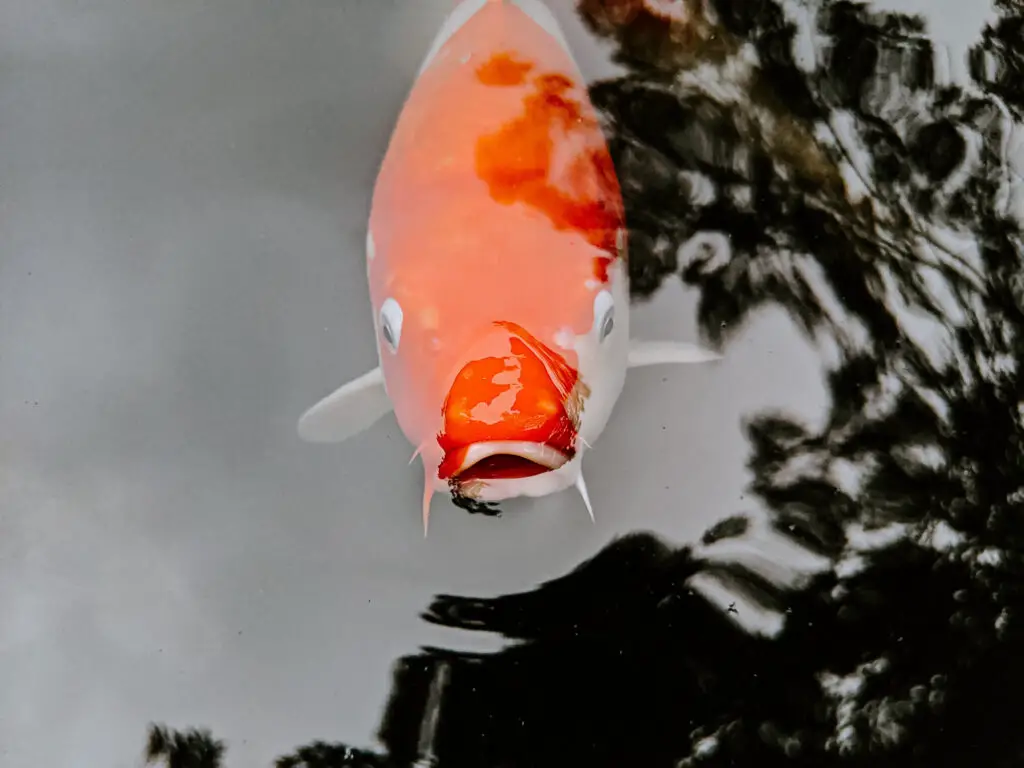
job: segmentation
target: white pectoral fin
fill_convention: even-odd
[[[665,364],[683,364],[709,362],[721,359],[721,355],[708,349],[692,343],[672,341],[653,341],[631,340],[628,355],[628,368]]]
[[[303,440],[316,443],[332,443],[341,442],[367,429],[393,408],[385,389],[382,371],[379,366],[348,382],[310,408],[299,420],[298,433]]]

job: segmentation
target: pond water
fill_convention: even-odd
[[[324,392],[373,366],[376,352],[363,255],[372,183],[398,111],[449,5],[448,0],[135,0],[0,0],[0,766],[130,767],[149,758],[173,766],[473,766],[1016,766],[1024,763],[1023,711],[1014,698],[1024,681],[1024,434],[1021,407],[1024,318],[1022,135],[1024,112],[1024,8],[1018,3],[677,0],[551,0],[604,122],[627,207],[635,334],[713,345],[724,357],[711,365],[640,369],[632,373],[610,424],[585,467],[596,523],[573,493],[503,504],[500,517],[472,514],[436,497],[427,539],[420,524],[421,473],[393,416],[339,446],[303,444],[294,422]]]

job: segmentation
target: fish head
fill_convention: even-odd
[[[596,248],[593,259],[579,259],[579,250],[591,246],[547,230],[535,237],[534,247],[548,246],[548,259],[561,265],[547,274],[524,274],[513,254],[495,262],[462,260],[466,273],[446,278],[429,271],[410,270],[380,282],[376,320],[381,369],[397,420],[427,468],[435,489],[481,501],[497,501],[516,496],[541,496],[561,490],[578,482],[583,451],[594,443],[606,425],[624,384],[628,359],[629,311],[625,259],[608,259]],[[596,276],[593,265],[603,258],[605,266]]]
[[[563,490],[579,482],[582,456],[602,432],[623,387],[628,353],[628,305],[617,306],[610,286],[577,292],[587,298],[588,327],[581,334],[569,330],[579,324],[567,322],[558,327],[534,327],[535,333],[514,321],[498,321],[466,352],[466,361],[454,376],[443,403],[443,426],[437,441],[443,453],[437,474],[455,493],[482,501],[496,501],[520,495],[538,496]],[[567,321],[584,314],[572,311],[572,296],[566,296]]]

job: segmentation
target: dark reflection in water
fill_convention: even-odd
[[[147,765],[161,761],[165,762],[168,768],[214,768],[220,765],[226,751],[226,742],[214,737],[208,729],[189,729],[180,731],[157,725],[152,725],[149,730],[144,755]]]
[[[613,39],[627,76],[594,84],[592,97],[606,116],[631,228],[633,287],[639,301],[675,275],[700,289],[700,329],[726,347],[753,308],[770,304],[784,308],[830,360],[831,411],[820,432],[777,412],[748,419],[754,495],[762,501],[776,532],[827,558],[832,565],[796,587],[641,532],[619,540],[567,575],[528,593],[494,598],[439,596],[424,617],[433,623],[501,634],[519,642],[498,653],[477,655],[434,649],[400,661],[379,735],[387,757],[318,742],[279,759],[278,766],[665,766],[1024,766],[1024,708],[1016,700],[1024,685],[1024,459],[1019,372],[1024,356],[1024,274],[1015,176],[1006,159],[1011,132],[1024,113],[1024,11],[1018,3],[997,2],[998,19],[970,50],[968,84],[940,85],[923,21],[846,2],[825,2],[817,12],[813,67],[795,64],[796,28],[776,1],[663,2],[582,0],[579,10],[595,33]],[[687,585],[700,574],[715,576],[751,603],[785,616],[775,637],[746,633],[730,615]],[[747,520],[735,516],[710,531],[704,543],[747,536]],[[184,761],[172,765],[213,766],[216,762]]]

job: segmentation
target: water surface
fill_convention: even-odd
[[[392,418],[343,446],[306,446],[295,437],[295,418],[326,390],[372,366],[375,349],[361,253],[372,182],[392,123],[445,10],[443,2],[113,0],[0,2],[0,744],[3,766],[137,766],[147,746],[183,765],[444,766],[1020,765],[1022,598],[1021,284],[1020,122],[1024,113],[1023,18],[1017,4],[790,2],[553,2],[606,122],[628,209],[636,333],[718,345],[723,363],[636,372],[587,468],[596,526],[573,494],[507,505],[501,518],[470,515],[437,499],[426,542],[419,524],[420,475]]]

